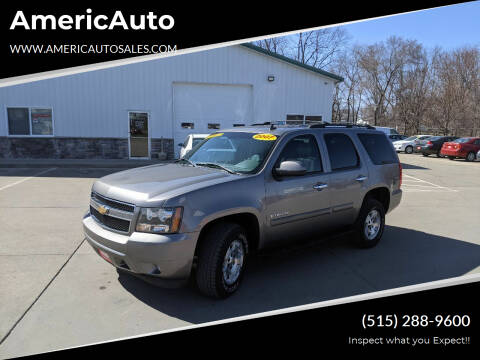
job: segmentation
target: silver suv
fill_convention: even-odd
[[[383,234],[386,213],[398,206],[401,200],[402,169],[397,154],[384,133],[367,126],[337,126],[318,124],[308,127],[270,126],[255,126],[222,130],[207,137],[182,159],[174,163],[166,163],[133,169],[106,176],[96,181],[92,187],[90,210],[82,220],[86,239],[99,255],[118,269],[163,286],[177,286],[193,275],[201,293],[218,298],[226,297],[236,291],[242,279],[250,253],[282,242],[319,234],[327,230],[352,227],[356,245],[366,248],[376,245]]]

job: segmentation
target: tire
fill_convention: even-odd
[[[413,152],[413,147],[410,145],[405,148],[405,153],[408,154],[412,154]]]
[[[367,197],[364,201],[358,217],[354,225],[355,241],[356,246],[363,248],[370,248],[376,246],[383,234],[385,223],[385,210],[381,202],[373,198]],[[371,215],[375,216],[378,221],[374,222],[378,224],[378,229],[368,234],[368,229],[372,229],[374,227],[368,227],[367,222],[370,215],[370,220],[373,220]]]
[[[425,157],[427,157],[431,154],[424,153],[421,154]]]
[[[467,162],[471,162],[475,160],[476,156],[474,152],[469,152],[466,157],[465,159]]]
[[[453,160],[456,158],[453,156],[448,156],[449,160]]]
[[[215,298],[225,298],[233,294],[238,288],[242,280],[246,265],[246,258],[248,251],[248,244],[246,232],[239,224],[225,222],[216,224],[210,229],[200,245],[198,253],[198,265],[196,271],[196,281],[199,291],[204,295]],[[227,260],[227,251],[230,251],[231,257]]]
[[[436,156],[437,158],[441,158],[442,156],[440,152],[441,151],[437,151]]]

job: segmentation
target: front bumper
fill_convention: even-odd
[[[394,147],[395,151],[400,152],[401,152],[405,151],[405,147],[402,145],[398,145],[394,144]]]
[[[85,237],[88,242],[101,257],[99,250],[107,254],[111,264],[120,270],[137,276],[161,286],[170,287],[175,287],[185,282],[190,276],[198,233],[169,234],[163,235],[135,232],[129,235],[124,235],[109,231],[100,226],[91,216],[87,215],[83,220],[83,226]]]

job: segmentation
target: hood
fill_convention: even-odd
[[[94,183],[92,190],[106,197],[139,205],[155,201],[165,200],[164,194],[169,192],[188,187],[190,191],[194,189],[203,187],[218,182],[222,182],[231,177],[237,178],[239,176],[230,174],[222,170],[214,169],[203,167],[194,167],[187,164],[161,164],[144,167],[136,168],[112,174],[101,178]]]

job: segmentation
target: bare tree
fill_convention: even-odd
[[[325,68],[332,64],[335,59],[335,56],[343,50],[348,41],[348,36],[346,32],[343,28],[340,27],[334,28],[321,29],[297,34],[292,36],[290,39],[292,45],[289,54],[290,56],[301,63],[320,68]]]
[[[274,38],[270,38],[261,40],[254,42],[254,45],[258,46],[264,49],[277,54],[284,55],[288,47],[289,42],[287,37],[272,37]]]
[[[342,27],[332,28],[322,29],[300,33],[283,37],[275,37],[254,42],[254,44],[272,52],[287,56],[304,64],[320,68],[327,68],[334,60],[336,55],[344,49],[348,41],[348,36],[346,31]]]
[[[397,128],[399,122],[403,123],[404,132],[418,134],[423,126],[429,122],[426,116],[427,112],[430,107],[431,98],[431,85],[430,62],[426,51],[419,43],[410,43],[407,49],[408,53],[405,60],[403,68],[399,70],[398,76],[393,87],[393,96],[389,99],[393,99],[392,108],[392,117]]]
[[[334,102],[337,104],[336,111],[334,118],[337,121],[344,121],[354,123],[358,122],[364,90],[362,86],[362,73],[358,61],[358,47],[353,48],[343,52],[342,55],[337,58],[334,64],[331,68],[332,72],[341,73],[345,81],[337,83],[334,98]]]
[[[414,41],[410,41],[395,37],[390,37],[384,42],[375,44],[359,49],[359,65],[364,73],[363,82],[363,86],[368,96],[368,102],[367,107],[373,111],[373,124],[377,126],[380,122],[385,123],[385,119],[388,106],[393,104],[391,97],[394,93],[393,88],[404,66],[411,61],[411,47],[417,45]]]

